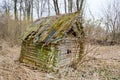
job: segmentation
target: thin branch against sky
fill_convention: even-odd
[[[90,15],[89,11],[91,11],[91,14],[93,14],[95,18],[99,18],[101,13],[101,8],[103,7],[103,5],[105,5],[107,3],[108,0],[86,0],[87,4],[86,7],[88,8],[86,9],[86,16],[87,16],[87,18],[91,18]],[[59,5],[60,6],[60,11],[63,14],[64,13],[64,4],[61,4],[64,3],[64,0],[58,0],[60,4]],[[36,19],[37,18],[37,15],[35,13],[37,13],[34,9],[34,12],[35,12],[34,14],[34,19]],[[2,1],[4,1],[4,0],[0,0],[0,6],[2,4]],[[51,12],[51,15],[54,15],[54,11]],[[53,5],[52,6],[50,4],[51,8],[53,10],[53,8],[52,7]],[[47,14],[46,15],[45,14],[43,16],[47,16]],[[109,0],[109,1],[111,1]],[[104,6],[105,7],[105,6]]]

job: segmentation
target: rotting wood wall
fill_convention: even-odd
[[[42,45],[41,47],[42,43],[34,44],[33,45],[31,41],[23,41],[21,50],[21,54],[20,61],[31,65],[32,67],[36,67],[40,69],[41,70],[47,71],[51,71],[55,69],[53,68],[58,68],[68,65],[72,64],[72,61],[76,60],[78,57],[79,50],[78,45],[78,43],[76,43],[76,40],[71,38],[72,39],[68,38],[66,38],[62,40],[59,44],[60,45],[56,45],[52,44],[47,46],[42,47]],[[68,54],[68,50],[70,50],[69,52]]]

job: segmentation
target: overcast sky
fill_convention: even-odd
[[[89,13],[89,9],[91,11],[92,15],[94,15],[95,18],[99,19],[100,17],[101,15],[102,17],[102,10],[105,6],[105,4],[106,4],[108,0],[87,0],[87,2],[86,6],[88,15],[86,16],[90,17],[91,15]]]
[[[92,14],[93,14],[95,18],[100,18],[101,14],[101,10],[103,6],[106,2],[108,0],[86,0],[87,2],[86,6],[87,8],[87,17],[91,18],[90,17],[89,10],[90,10]],[[4,0],[0,0],[0,4],[1,6],[1,2]],[[59,1],[60,1],[61,0],[59,0]]]

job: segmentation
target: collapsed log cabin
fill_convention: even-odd
[[[52,69],[63,67],[63,66],[72,64],[72,62],[77,60],[78,59],[80,50],[77,36],[76,32],[76,28],[75,27],[79,25],[75,23],[77,23],[78,22],[79,14],[80,13],[77,12],[73,13],[61,15],[46,17],[36,20],[30,27],[26,32],[24,35],[22,43],[20,59],[20,62],[24,62],[25,63],[30,64],[39,68],[46,71],[47,70],[54,70]]]

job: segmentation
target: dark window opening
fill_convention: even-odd
[[[76,37],[76,34],[73,29],[70,29],[68,33],[67,31],[67,34],[71,34]]]
[[[37,32],[33,31],[28,35],[27,36],[25,39],[26,41],[30,36],[34,36],[36,33]]]
[[[71,52],[71,50],[67,49],[67,54],[70,54]]]

